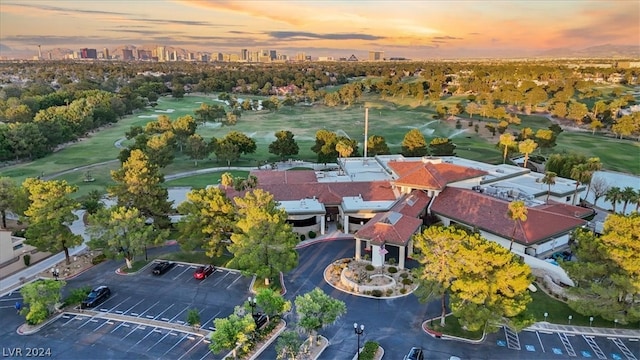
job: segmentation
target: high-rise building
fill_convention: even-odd
[[[84,48],[80,50],[80,58],[83,59],[97,59],[97,50],[95,49]]]
[[[159,46],[157,47],[156,47],[154,56],[157,57],[158,61],[161,62],[167,61],[166,50],[165,46]]]
[[[105,59],[110,59],[110,56],[109,49],[105,47],[103,50],[103,54]]]
[[[275,50],[269,50],[269,57],[271,61],[272,59],[272,61],[277,59],[277,51]]]
[[[130,61],[134,60],[133,50],[129,49],[122,49],[122,60],[125,61]]]
[[[384,52],[382,51],[369,51],[369,56],[368,60],[371,61],[383,61],[384,59]]]
[[[296,54],[295,60],[298,61],[305,61],[306,59],[306,54],[304,52],[300,52]]]
[[[249,53],[248,49],[241,49],[240,55],[240,59],[243,61],[249,61]]]

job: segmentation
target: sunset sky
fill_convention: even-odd
[[[301,51],[313,56],[365,56],[369,50],[384,51],[386,57],[432,58],[437,57],[479,57],[526,56],[557,48],[581,49],[603,44],[640,46],[640,0],[583,1],[579,0],[513,0],[491,1],[470,0],[432,1],[428,0],[398,1],[372,1],[362,0],[340,1],[278,1],[256,0],[251,1],[199,0],[122,0],[60,1],[0,0],[0,55],[18,50],[36,52],[38,43],[45,50],[59,47],[77,50],[83,47],[100,48],[130,44],[135,45],[154,44],[180,47],[194,51],[237,53],[243,47],[251,50],[272,49],[292,56]]]

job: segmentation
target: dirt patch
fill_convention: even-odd
[[[72,278],[94,266],[92,260],[101,253],[97,251],[86,251],[70,257],[70,262],[68,265],[65,259],[55,265],[52,269],[57,270],[59,275],[59,279],[63,280]],[[46,278],[55,279],[54,272],[50,269],[48,269],[40,273],[40,277]]]

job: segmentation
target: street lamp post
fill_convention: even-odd
[[[549,312],[545,312],[544,315],[544,321],[546,322],[547,321],[548,313]]]
[[[617,328],[618,320],[619,319],[614,319],[614,327]]]
[[[572,316],[573,315],[569,315],[568,318],[568,324],[570,325],[571,324]]]
[[[359,355],[360,353],[359,348],[360,350],[360,337],[364,332],[364,328],[365,328],[363,324],[357,325],[359,324],[355,323],[353,324],[354,328],[354,331],[357,336],[357,358],[358,360],[360,359]]]
[[[251,297],[247,297],[249,298],[247,299],[251,308],[251,313],[253,317],[255,315],[256,299]]]
[[[590,323],[590,326],[592,326],[592,321],[593,323],[594,318],[592,315],[589,319]]]

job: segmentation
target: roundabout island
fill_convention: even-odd
[[[373,298],[396,298],[406,296],[414,292],[418,286],[416,279],[409,269],[400,269],[396,266],[392,264],[387,264],[380,266],[374,266],[369,260],[356,260],[352,258],[343,258],[335,261],[327,266],[324,271],[324,278],[326,282],[336,289],[357,296]]]

